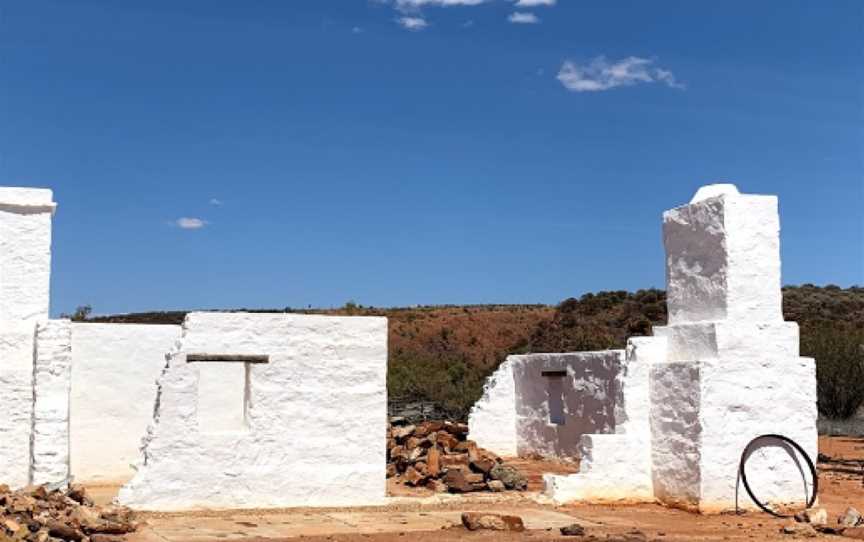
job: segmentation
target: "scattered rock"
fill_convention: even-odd
[[[573,524],[560,528],[560,533],[564,536],[582,536],[585,534],[585,530],[582,526],[577,523],[573,523]]]
[[[511,466],[503,464],[496,464],[489,472],[490,477],[495,480],[499,480],[504,483],[507,489],[525,490],[527,487],[527,480],[525,476],[521,474],[518,470]]]
[[[486,485],[482,481],[482,474],[479,480],[466,470],[453,468],[447,471],[442,481],[448,487],[449,491],[456,493],[466,493],[486,489]]]
[[[413,425],[407,425],[405,426],[398,426],[392,427],[391,432],[392,437],[396,439],[397,441],[405,439],[413,433],[416,427]]]
[[[44,486],[33,486],[12,492],[6,485],[0,485],[0,542],[122,542],[125,534],[135,531],[138,525],[131,510],[122,506],[96,507],[82,486],[72,486],[67,491],[51,490]]]
[[[864,525],[864,519],[857,509],[852,507],[848,507],[842,515],[838,519],[838,524],[845,527],[854,527]]]
[[[473,441],[467,439],[468,425],[460,423],[428,420],[415,424],[402,423],[394,424],[392,418],[387,433],[387,477],[399,480],[410,486],[424,486],[436,491],[441,491],[441,485],[431,481],[438,481],[445,486],[444,490],[458,493],[477,491],[501,491],[505,489],[527,489],[527,479],[511,466],[505,465],[502,459],[492,452],[481,448]]]
[[[809,523],[813,525],[827,525],[828,521],[828,516],[826,508],[818,508],[812,508],[802,511],[795,515],[795,520],[801,523]]]
[[[797,537],[812,538],[818,536],[816,531],[809,523],[794,523],[783,526],[780,530],[781,533],[787,535],[792,535]]]
[[[494,492],[501,492],[505,491],[506,487],[501,481],[497,480],[490,480],[487,484],[488,489]]]
[[[462,525],[470,531],[483,530],[509,531],[520,532],[526,531],[521,517],[515,516],[494,514],[466,512],[461,515]]]
[[[823,534],[834,535],[838,536],[842,535],[846,528],[837,526],[821,525],[814,525],[814,528],[819,532]]]

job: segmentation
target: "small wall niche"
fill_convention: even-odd
[[[565,425],[564,392],[564,378],[567,373],[563,371],[542,371],[541,374],[547,381],[548,406],[549,412],[549,424],[558,426]]]
[[[209,362],[199,364],[198,404],[197,413],[199,431],[206,433],[219,433],[244,431],[247,429],[246,414],[249,398],[249,367],[248,363],[226,362]]]

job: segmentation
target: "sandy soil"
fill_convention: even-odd
[[[526,540],[531,541],[580,540],[576,537],[561,537],[559,527],[571,522],[583,525],[588,535],[584,540],[729,541],[795,540],[794,536],[780,534],[781,527],[794,521],[774,518],[761,512],[721,515],[699,515],[655,505],[570,505],[559,507],[537,501],[543,472],[575,472],[574,466],[534,460],[518,460],[517,467],[528,475],[530,483],[528,493],[505,492],[501,494],[437,495],[425,489],[408,488],[392,481],[390,485],[393,503],[386,507],[359,509],[306,509],[226,511],[144,515],[150,525],[130,542],[198,542],[222,540],[226,542],[289,539],[301,539],[306,542],[427,542],[446,542],[459,540],[494,541]],[[864,438],[824,437],[820,439],[820,453],[831,459],[820,463],[820,505],[826,507],[832,521],[849,506],[864,510]],[[519,514],[525,519],[530,531],[520,534],[485,532],[469,533],[458,524],[461,511],[483,511]],[[100,500],[110,496],[111,488],[94,488]],[[808,540],[845,540],[834,536],[822,535]]]

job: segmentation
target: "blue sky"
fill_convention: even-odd
[[[734,181],[744,191],[780,195],[784,283],[864,284],[864,3],[857,0],[822,2],[571,1],[505,0],[183,0],[4,0],[0,5],[0,185],[51,186],[60,205],[55,222],[52,310],[55,314],[89,302],[97,313],[179,308],[336,306],[350,300],[374,306],[449,303],[551,303],[589,291],[664,286],[660,213],[689,199],[700,183]]]

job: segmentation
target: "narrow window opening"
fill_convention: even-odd
[[[547,379],[548,408],[549,410],[549,423],[553,425],[565,425],[564,396],[564,378],[566,375],[566,371],[543,371],[541,375]]]

